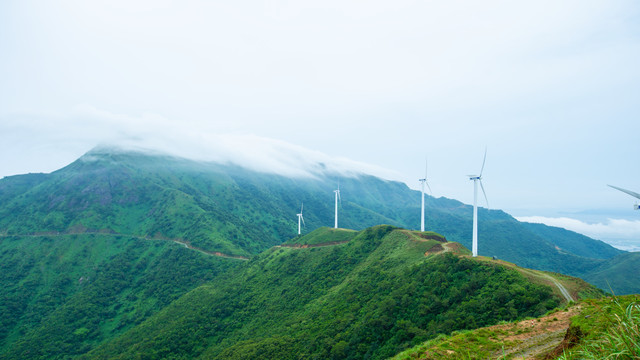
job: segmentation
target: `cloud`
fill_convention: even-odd
[[[639,175],[640,168],[628,165],[629,154],[638,153],[637,97],[640,92],[639,42],[640,6],[637,1],[503,1],[369,1],[239,2],[148,0],[62,0],[54,2],[14,1],[0,3],[0,79],[0,175],[55,170],[83,154],[98,142],[121,139],[198,156],[211,156],[233,141],[246,148],[233,150],[234,160],[252,163],[254,167],[309,172],[291,167],[298,159],[292,156],[274,161],[271,148],[286,146],[267,139],[261,148],[255,138],[277,139],[335,156],[342,156],[400,171],[406,184],[418,188],[425,156],[429,157],[430,184],[435,194],[471,203],[473,193],[464,174],[479,171],[483,147],[488,146],[485,187],[492,205],[507,210],[524,208],[523,215],[549,214],[538,209],[573,210],[604,206],[611,208],[628,206],[623,194],[615,195],[603,185],[632,183]],[[55,113],[36,121],[28,116],[4,117],[31,111]],[[69,117],[69,109],[82,102],[110,113],[84,107]],[[299,152],[298,157],[315,159],[318,154]]]
[[[538,223],[558,227],[577,232],[596,239],[600,239],[606,241],[610,239],[635,241],[637,245],[640,245],[640,220],[613,219],[609,218],[606,222],[590,223],[584,222],[576,219],[565,217],[522,216],[524,217],[516,217],[516,219],[523,222]]]
[[[149,150],[202,161],[228,162],[259,171],[295,177],[311,177],[323,174],[338,173],[342,175],[353,176],[364,173],[391,179],[399,178],[398,173],[377,166],[340,157],[335,157],[294,144],[249,133],[219,133],[204,123],[174,121],[155,114],[147,113],[137,116],[116,114],[87,105],[78,106],[67,116],[51,114],[32,114],[15,118],[5,118],[0,124],[2,138],[20,137],[26,133],[29,140],[11,144],[11,149],[2,149],[8,142],[0,144],[0,157],[7,156],[5,163],[10,163],[9,153],[40,152],[42,163],[55,164],[51,171],[63,166],[72,161],[95,146],[112,146],[132,150]],[[65,163],[58,164],[59,159],[52,159],[42,155],[42,147],[51,146],[66,157]]]

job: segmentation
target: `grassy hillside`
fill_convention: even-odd
[[[319,228],[306,235],[295,237],[283,243],[282,246],[307,245],[320,245],[327,244],[326,241],[331,241],[331,244],[336,244],[346,242],[352,239],[357,235],[357,231],[348,229],[338,229],[323,227],[324,228]]]
[[[586,299],[562,309],[555,310],[542,317],[513,322],[506,322],[498,325],[471,330],[455,332],[450,335],[442,335],[401,353],[392,358],[396,360],[429,360],[455,358],[472,359],[553,359],[563,360],[580,359],[636,359],[640,357],[640,295],[618,297],[605,297]]]
[[[521,223],[524,227],[549,241],[560,249],[560,251],[565,251],[580,256],[601,259],[608,259],[624,253],[624,251],[617,249],[601,241],[595,240],[583,235],[561,228],[549,226],[543,224],[529,223]]]
[[[333,189],[340,183],[342,194],[340,227],[358,230],[384,223],[410,229],[418,227],[420,216],[420,194],[401,183],[383,180],[369,175],[347,176],[325,173],[313,178],[289,178],[271,174],[259,173],[231,165],[198,162],[166,156],[96,148],[65,168],[51,174],[23,175],[0,180],[0,234],[24,235],[38,233],[109,232],[134,236],[179,238],[206,250],[245,256],[255,254],[294,236],[297,228],[296,214],[302,201],[305,205],[306,233],[323,226],[333,224]],[[502,211],[479,208],[479,251],[481,255],[494,256],[528,267],[565,272],[566,268],[592,268],[592,259],[604,258],[618,251],[603,243],[591,239],[588,246],[563,244],[558,251],[554,242],[575,234],[553,228],[533,227],[521,223]],[[471,246],[471,207],[454,200],[427,196],[427,228],[467,247]],[[569,243],[584,243],[584,237],[569,240]]]
[[[16,357],[38,343],[38,351],[48,355],[58,347],[83,352],[128,330],[197,286],[214,279],[238,261],[209,258],[205,253],[249,258],[257,255],[251,264],[271,256],[284,263],[302,248],[327,256],[326,242],[351,243],[360,234],[352,230],[322,228],[333,223],[333,190],[339,181],[342,192],[340,227],[357,230],[384,223],[411,229],[419,224],[420,195],[403,184],[364,175],[352,176],[319,172],[315,178],[288,178],[272,174],[259,173],[228,164],[203,163],[166,156],[98,148],[64,168],[50,174],[31,174],[0,179],[0,266],[4,277],[0,289],[0,348]],[[637,290],[637,280],[629,275],[638,265],[638,257],[624,253],[608,259],[602,257],[608,246],[591,241],[587,247],[571,243],[585,240],[552,228],[529,228],[502,211],[481,209],[479,213],[480,254],[499,258],[522,266],[585,277],[620,294]],[[469,247],[471,236],[471,207],[452,199],[427,197],[427,228]],[[414,231],[399,232],[420,246],[424,252],[465,251],[432,238],[420,238]],[[302,201],[305,205],[305,236],[294,238],[297,228],[297,212]],[[336,281],[345,281],[340,276],[351,273],[354,260],[349,257],[347,263],[340,262],[330,265],[339,268]],[[52,332],[49,324],[59,324],[66,331]],[[566,234],[569,244],[558,245]],[[219,282],[215,289],[231,286]],[[282,294],[269,293],[277,300]],[[88,326],[78,326],[85,318]],[[75,311],[86,305],[90,310]],[[293,272],[297,264],[286,271]]]
[[[548,286],[533,284],[517,271],[496,263],[487,263],[456,254],[458,247],[454,244],[423,238],[417,233],[388,226],[379,226],[356,233],[348,242],[337,245],[304,248],[275,247],[246,263],[240,272],[224,282],[216,281],[193,290],[151,318],[119,337],[90,352],[85,358],[135,358],[144,355],[148,359],[174,357],[211,359],[300,358],[384,358],[439,334],[542,314],[558,305],[561,301]],[[316,243],[328,244],[334,242],[336,230],[321,229],[308,235]]]
[[[188,291],[212,280],[222,272],[239,264],[239,261],[205,255],[168,241],[147,241],[134,238],[105,235],[69,235],[59,236],[6,237],[0,240],[0,358],[47,358],[84,353],[103,341],[123,333],[138,324]]]
[[[564,342],[553,354],[559,355],[557,360],[588,359],[600,359],[611,357],[618,359],[640,359],[640,296],[636,295],[608,298],[601,300],[587,300],[581,303],[582,307],[579,314],[573,317]]]
[[[612,291],[615,294],[640,294],[640,283],[636,274],[640,273],[640,252],[635,252],[631,253],[624,253],[615,257],[602,262],[599,266],[584,274],[584,279],[597,286],[608,291]]]

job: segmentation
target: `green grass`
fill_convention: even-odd
[[[626,296],[608,298],[603,301],[585,301],[585,308],[580,315],[572,319],[572,327],[579,328],[581,333],[586,335],[580,340],[578,345],[565,351],[558,359],[563,360],[586,359],[640,359],[640,295]]]
[[[321,227],[305,235],[294,237],[283,244],[288,245],[296,244],[303,245],[312,245],[332,243],[339,243],[346,242],[352,239],[357,235],[357,231],[348,229]]]
[[[538,355],[539,358],[566,360],[591,359],[640,359],[640,294],[631,296],[609,297],[594,299],[586,299],[571,307],[579,310],[578,314],[571,318],[571,322],[567,330],[569,342],[545,354]],[[499,329],[483,328],[466,331],[455,331],[449,335],[441,335],[420,345],[400,353],[392,359],[397,360],[425,360],[455,358],[466,359],[511,358],[516,355],[512,350],[519,349],[519,342],[503,340],[508,336],[528,333],[528,329],[512,325]],[[544,321],[551,323],[558,320],[554,316],[561,309],[555,309],[544,314],[550,318]],[[542,321],[534,318],[538,324]]]

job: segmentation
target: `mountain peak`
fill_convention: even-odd
[[[235,165],[262,173],[276,174],[294,178],[308,178],[321,177],[327,175],[336,175],[354,177],[365,174],[378,176],[387,179],[397,179],[401,177],[396,172],[373,165],[360,162],[341,157],[336,157],[283,141],[251,135],[212,135],[208,134],[206,139],[189,143],[180,142],[172,145],[143,142],[135,140],[115,143],[101,144],[93,148],[82,157],[84,161],[94,160],[93,156],[135,153],[153,156],[164,156],[187,159],[193,161]]]

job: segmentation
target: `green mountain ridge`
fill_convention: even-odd
[[[318,229],[306,236],[316,239],[317,243],[332,243],[341,234],[351,239],[342,244],[305,248],[275,247],[257,256],[249,262],[233,277],[197,288],[132,330],[88,353],[85,358],[163,358],[172,357],[212,359],[247,359],[251,358],[294,359],[302,358],[383,359],[441,333],[542,314],[562,302],[548,287],[531,283],[516,271],[495,263],[487,263],[442,250],[442,239],[427,240],[412,232],[389,226],[378,226],[355,233],[345,230]],[[441,250],[429,255],[435,246]]]
[[[342,197],[340,226],[357,230],[383,223],[410,229],[419,223],[419,192],[410,189],[403,183],[388,181],[364,174],[348,176],[332,173],[319,173],[309,178],[294,178],[252,171],[236,165],[200,162],[165,155],[99,148],[91,151],[68,166],[50,174],[31,174],[0,179],[0,234],[74,233],[79,230],[108,232],[141,237],[178,239],[200,249],[236,256],[250,256],[287,240],[295,234],[297,222],[295,217],[301,202],[305,203],[306,232],[333,223],[333,189],[340,182]],[[530,268],[559,272],[588,279],[593,270],[601,267],[604,260],[625,253],[604,243],[566,230],[538,224],[521,223],[502,211],[479,208],[479,254],[493,256]],[[448,239],[470,247],[472,207],[455,200],[427,196],[427,229],[441,233]],[[628,293],[635,290],[615,272],[606,272],[608,282],[616,293]]]
[[[562,250],[579,256],[603,259],[610,259],[625,252],[610,246],[602,246],[602,242],[592,241],[592,239],[586,236],[561,228],[535,223],[529,223],[523,222],[524,227],[544,238]]]
[[[193,311],[224,316],[220,324],[199,324],[195,314],[188,315],[194,320],[175,324],[201,335],[206,342],[189,350],[199,356],[227,354],[249,354],[264,345],[310,347],[340,354],[340,349],[367,355],[355,338],[364,337],[381,300],[374,296],[387,296],[386,289],[368,284],[385,278],[389,287],[396,281],[419,281],[408,277],[410,266],[433,266],[446,273],[439,260],[451,265],[495,271],[475,262],[469,265],[464,257],[449,258],[446,253],[427,265],[423,264],[428,243],[438,250],[439,241],[421,238],[414,232],[393,227],[371,227],[384,223],[412,230],[419,222],[420,194],[401,183],[383,180],[369,175],[318,174],[309,178],[294,178],[252,171],[232,164],[205,163],[158,154],[95,149],[68,166],[50,174],[27,174],[0,179],[0,269],[3,276],[0,288],[0,358],[59,358],[80,356],[96,348],[106,349],[126,341],[126,333],[171,322],[156,320],[190,296],[213,299]],[[479,208],[480,254],[499,258],[524,267],[579,276],[617,294],[637,291],[638,283],[628,275],[640,261],[636,254],[619,251],[604,243],[558,229],[521,223],[502,211]],[[465,246],[470,248],[471,207],[453,199],[427,197],[427,229],[443,235],[453,246],[452,256]],[[452,328],[437,321],[432,324],[400,311],[418,300],[410,290],[405,289],[408,301],[396,306],[390,333],[371,353],[388,355],[414,340],[390,339],[401,330],[421,339]],[[350,297],[371,296],[358,312],[362,317],[347,334],[355,337],[336,340],[334,330],[347,325],[328,322],[319,327],[307,326],[291,336],[284,327],[310,319],[331,317],[320,304]],[[274,292],[254,283],[254,293],[242,303],[233,303],[228,294],[246,295],[241,279],[253,276],[279,286],[284,277],[294,283]],[[245,318],[264,307],[275,309],[291,300],[305,306],[278,310],[283,323]],[[333,222],[333,190],[339,181],[342,194],[340,226],[351,230],[324,228]],[[302,237],[295,237],[300,202],[304,202],[306,227]],[[317,287],[297,281],[300,274],[310,282],[319,276],[311,271],[314,265],[327,272]],[[311,334],[333,334],[334,345],[312,343]],[[345,293],[349,279],[358,279],[362,293]],[[277,337],[254,337],[266,328],[280,329]],[[365,233],[380,232],[371,245],[361,244]],[[216,253],[251,259],[247,262],[207,255]],[[511,316],[510,307],[500,303],[501,316]],[[377,264],[371,275],[355,269]],[[394,257],[380,255],[380,250],[390,245]],[[414,253],[402,248],[403,243],[417,243]],[[466,328],[479,325],[469,320],[459,319]],[[143,354],[133,348],[122,347],[119,351]],[[227,341],[219,347],[207,346],[223,338]],[[345,260],[327,265],[332,255]],[[344,311],[348,305],[336,305],[335,311]],[[229,304],[220,309],[208,304]],[[299,288],[308,289],[309,294],[299,294]],[[532,311],[546,299],[524,311]],[[260,277],[263,268],[272,271]],[[444,312],[451,304],[441,303]]]

